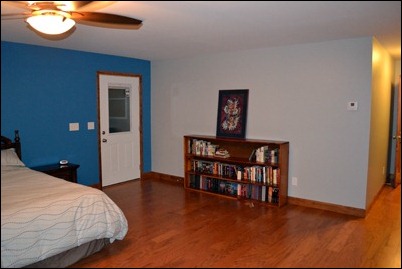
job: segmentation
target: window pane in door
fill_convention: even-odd
[[[114,87],[108,89],[109,109],[109,133],[127,132],[130,131],[130,89],[124,88],[118,88]]]

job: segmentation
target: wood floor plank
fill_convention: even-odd
[[[237,267],[248,268],[278,267],[311,268],[335,267],[354,268],[368,267],[375,268],[401,268],[401,196],[400,185],[395,189],[386,185],[365,218],[360,218],[322,210],[294,205],[287,205],[281,208],[272,208],[255,205],[253,207],[245,203],[194,192],[185,191],[181,185],[159,180],[138,180],[108,187],[104,190],[119,206],[125,214],[129,224],[129,231],[124,240],[115,242],[99,252],[71,266],[75,268],[122,268],[137,267],[192,268],[196,267],[233,268]]]

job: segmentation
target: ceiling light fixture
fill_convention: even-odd
[[[52,35],[56,35],[61,34],[68,31],[75,25],[75,21],[69,18],[71,17],[69,13],[61,11],[49,10],[41,10],[39,11],[34,11],[31,17],[27,18],[26,21],[29,25],[38,31],[47,34]]]

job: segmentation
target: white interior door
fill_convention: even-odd
[[[99,82],[100,138],[101,160],[101,176],[102,186],[106,186],[134,179],[140,178],[140,122],[139,97],[140,81],[138,76],[124,76],[100,74],[98,78]]]

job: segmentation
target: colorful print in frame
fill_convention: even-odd
[[[220,90],[219,93],[218,111],[216,136],[221,137],[245,138],[246,127],[247,119],[248,95],[249,89],[242,89],[240,90]]]

